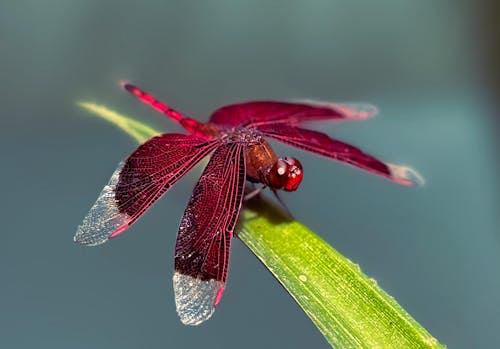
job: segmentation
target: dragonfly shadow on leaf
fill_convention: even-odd
[[[273,202],[269,199],[261,195],[259,195],[249,200],[245,201],[238,225],[238,228],[245,222],[249,222],[259,217],[263,217],[274,225],[278,225],[291,222],[294,220],[287,211],[287,210]],[[241,229],[236,229],[239,231]]]

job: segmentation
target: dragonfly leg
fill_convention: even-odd
[[[289,217],[293,219],[294,217],[291,212],[288,208],[285,203],[281,198],[276,190],[272,189],[271,189],[274,195],[278,201],[282,206],[288,215]]]
[[[247,189],[248,189],[246,195],[245,195],[243,200],[245,202],[255,197],[261,193],[266,187],[265,185],[256,189],[253,183],[249,185],[248,184]]]

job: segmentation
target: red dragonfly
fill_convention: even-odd
[[[124,83],[123,87],[140,100],[182,125],[190,134],[165,134],[154,137],[138,147],[125,161],[120,164],[77,230],[74,240],[80,244],[92,246],[101,244],[119,235],[136,221],[152,204],[164,194],[184,175],[203,158],[210,155],[210,159],[193,191],[192,195],[180,223],[175,250],[175,270],[173,278],[176,308],[182,322],[189,325],[196,325],[210,318],[221,299],[227,279],[230,245],[245,193],[246,180],[275,190],[296,191],[303,177],[303,170],[300,162],[292,157],[278,157],[264,137],[271,138],[307,151],[349,164],[404,185],[414,185],[419,177],[409,168],[385,163],[348,144],[333,139],[323,133],[298,127],[303,122],[333,120],[363,120],[377,113],[375,108],[366,104],[352,105],[313,102],[295,103],[268,101],[255,101],[223,106],[212,114],[208,123],[201,123],[173,109],[150,94],[129,83]]]

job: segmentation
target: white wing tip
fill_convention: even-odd
[[[296,101],[302,103],[309,104],[313,106],[323,107],[335,110],[343,114],[343,119],[350,120],[362,120],[367,119],[373,117],[379,113],[378,107],[368,103],[336,103],[320,101],[308,99],[302,99]]]
[[[131,218],[127,213],[120,212],[115,197],[115,191],[119,178],[120,173],[124,164],[122,161],[111,177],[108,184],[103,188],[96,201],[81,224],[78,228],[73,240],[77,243],[88,246],[95,246],[104,243],[110,238],[116,236],[125,230],[129,225]]]
[[[188,275],[182,274],[176,271],[173,277],[173,284],[175,296],[176,309],[182,323],[186,325],[196,326],[209,319],[214,313],[217,301],[220,294],[221,284],[215,280],[201,280]]]
[[[82,226],[79,226],[76,234],[74,235],[73,240],[76,243],[86,246],[96,246],[104,243],[108,241],[108,237],[100,236],[97,238],[93,236],[84,230],[83,231]]]
[[[344,103],[340,104],[333,104],[332,107],[339,109],[345,114],[347,119],[362,120],[374,117],[376,115],[379,113],[379,109],[375,106],[371,104],[365,103]]]
[[[391,172],[391,174],[397,182],[407,185],[411,185],[424,186],[425,184],[425,178],[416,170],[410,167],[392,164],[387,164]]]

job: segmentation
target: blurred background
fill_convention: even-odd
[[[211,320],[196,328],[182,326],[176,315],[171,282],[175,237],[179,221],[197,177],[194,170],[122,237],[100,247],[86,248],[73,244],[73,234],[120,160],[137,146],[129,137],[78,107],[76,101],[90,101],[102,104],[168,132],[180,129],[121,91],[117,83],[124,78],[152,92],[180,110],[203,121],[220,105],[246,100],[308,98],[332,101],[368,101],[382,110],[377,118],[357,123],[322,124],[320,129],[387,161],[413,166],[425,176],[427,183],[423,188],[406,188],[332,161],[277,145],[278,154],[297,156],[305,167],[305,178],[299,191],[281,195],[298,219],[359,265],[440,341],[452,348],[488,348],[500,346],[500,262],[498,117],[500,76],[498,6],[485,1],[260,1],[110,1],[84,0],[0,1],[0,138],[2,161],[0,179],[2,184],[0,254],[0,347],[5,348],[305,348],[328,348],[327,342],[282,287],[238,239],[233,243],[230,276],[223,301]]]

